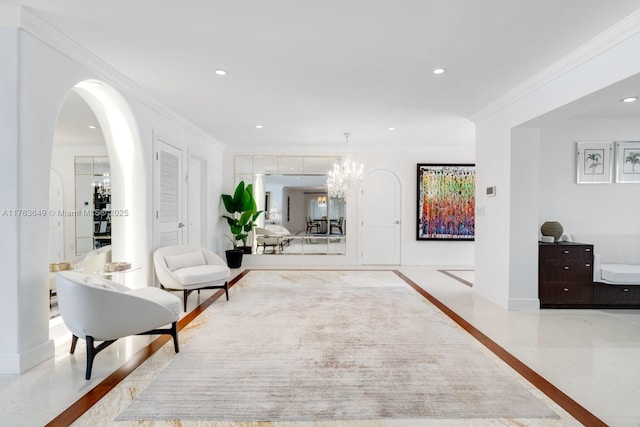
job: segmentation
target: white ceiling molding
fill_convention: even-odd
[[[0,5],[0,28],[7,27],[20,28],[55,50],[84,67],[109,84],[126,94],[134,97],[145,104],[150,108],[158,112],[188,131],[210,143],[220,150],[224,150],[225,146],[209,134],[146,92],[132,81],[99,58],[27,8],[13,5]]]
[[[550,66],[538,73],[530,79],[519,85],[472,115],[470,119],[475,123],[483,120],[561,76],[618,44],[640,32],[640,9],[573,51]]]

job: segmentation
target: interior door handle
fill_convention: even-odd
[[[397,220],[396,219],[395,224],[400,224],[400,222],[401,221]]]
[[[182,228],[186,225],[183,223],[179,223],[178,226],[180,228]]]

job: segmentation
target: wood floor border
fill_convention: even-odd
[[[81,397],[69,407],[48,423],[47,422],[46,427],[69,426],[79,418],[116,386],[156,352],[166,343],[172,339],[170,336],[164,335],[159,337],[146,346],[141,349],[131,358],[87,393]],[[202,313],[218,299],[224,295],[224,290],[222,289],[217,291],[210,297],[178,321],[178,332],[183,329],[198,316]],[[230,288],[246,275],[251,270],[245,270],[230,281],[228,287]]]
[[[497,356],[581,423],[593,427],[606,426],[608,425],[541,376],[436,298],[398,270],[373,269],[369,270],[355,269],[314,269],[306,268],[298,271],[389,271],[395,274]],[[171,339],[169,336],[161,336],[137,352],[133,357],[46,425],[47,427],[68,426],[79,418],[109,392]],[[224,290],[219,290],[189,313],[178,322],[179,332],[224,294]],[[229,282],[229,289],[249,273],[253,269],[246,269]],[[254,269],[262,271],[281,271],[285,269]]]
[[[467,272],[470,271],[474,271],[472,270],[453,270],[439,269],[437,271],[453,279],[466,285],[466,286],[473,287],[473,283],[472,283],[457,276],[453,273],[451,272],[459,271],[463,271]]]
[[[595,427],[606,426],[608,425],[559,389],[550,382],[518,359],[447,306],[398,270],[393,270],[395,274],[446,315],[528,381],[551,399],[581,423],[586,426]]]

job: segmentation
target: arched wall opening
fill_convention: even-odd
[[[78,93],[94,112],[103,132],[110,161],[111,172],[112,210],[111,214],[112,246],[112,260],[117,261],[127,261],[142,268],[130,276],[146,277],[148,266],[147,246],[148,238],[148,225],[146,211],[146,197],[141,197],[140,190],[145,188],[146,178],[146,171],[139,134],[134,116],[127,102],[116,89],[98,80],[90,79],[76,84],[72,90]],[[146,280],[129,280],[133,287],[137,282],[146,287]]]

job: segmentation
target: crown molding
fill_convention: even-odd
[[[214,145],[216,149],[224,150],[225,146],[211,135],[182,116],[155,98],[131,80],[58,29],[47,22],[28,8],[15,5],[0,5],[0,28],[20,28],[58,52],[82,66],[94,74],[97,78],[102,80],[126,94],[135,98],[188,131]]]
[[[614,25],[543,70],[470,116],[470,120],[476,123],[485,119],[539,89],[547,84],[599,55],[640,32],[640,9]]]

